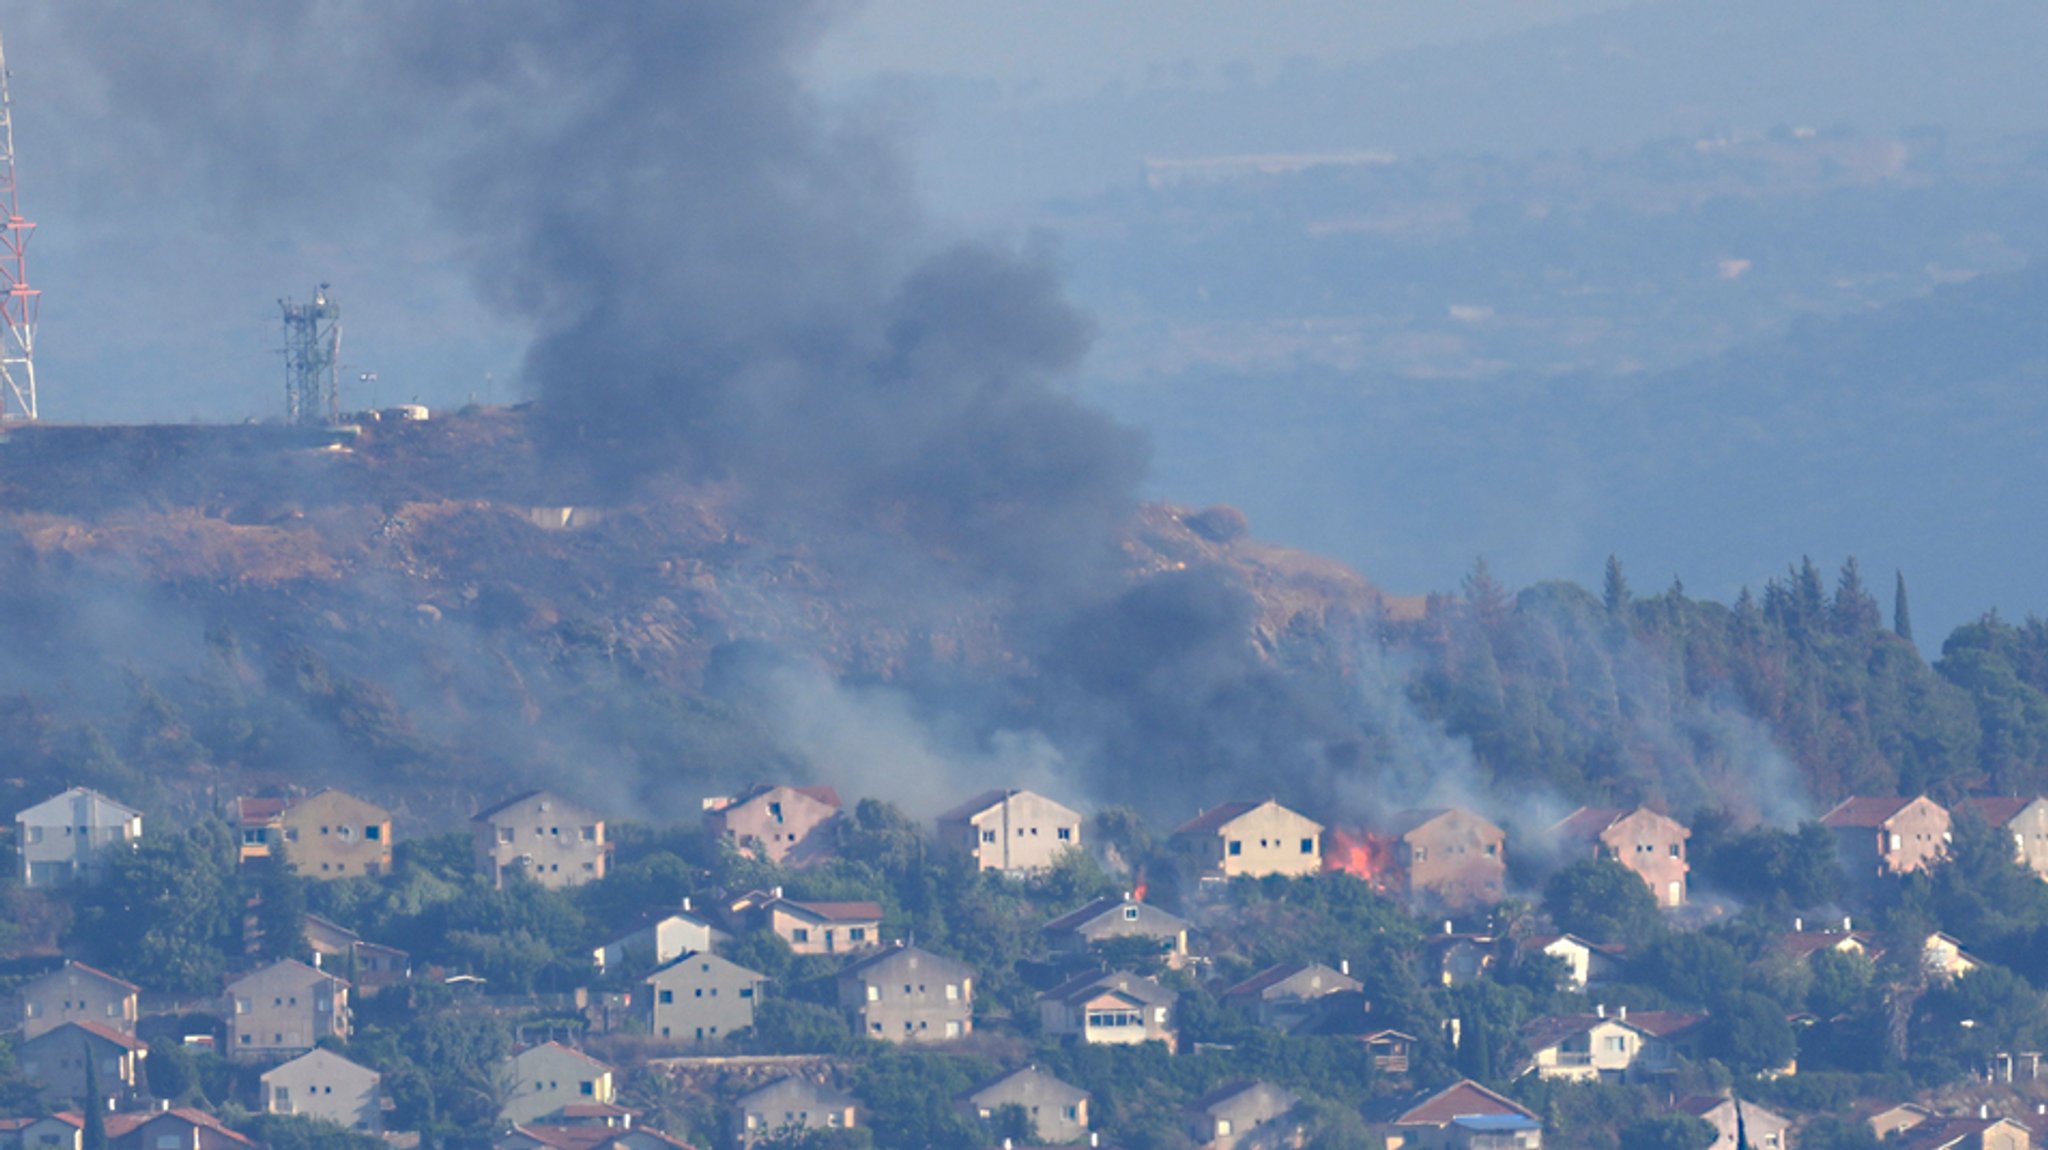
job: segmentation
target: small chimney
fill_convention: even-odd
[[[1596,1006],[1596,1017],[1605,1018],[1606,1014],[1604,1003],[1598,1003]]]
[[[1100,1146],[1099,1133],[1095,1132],[1091,1132],[1089,1138],[1089,1145],[1092,1149]]]
[[[1988,1103],[1980,1103],[1978,1116],[1980,1120],[1988,1120],[1989,1116],[1988,1107]]]
[[[1443,925],[1443,934],[1448,935],[1453,934],[1453,924],[1451,920],[1444,920]]]
[[[1853,930],[1853,921],[1851,916],[1845,915],[1842,921],[1842,928],[1845,933]]]
[[[771,897],[778,899],[784,898],[784,888],[778,884],[771,889]]]
[[[1628,1008],[1625,1004],[1618,1007],[1618,1020],[1623,1021],[1627,1019]]]
[[[1348,977],[1350,973],[1350,964],[1348,959],[1340,959],[1339,970],[1341,974]]]
[[[681,909],[685,912],[690,912],[692,909],[692,901],[691,897],[686,895],[681,899]]]
[[[1794,933],[1803,933],[1803,918],[1799,917],[1795,917],[1794,924]]]
[[[1011,1138],[1006,1137],[1003,1141],[1002,1146],[1002,1150],[1014,1150],[1014,1144]]]

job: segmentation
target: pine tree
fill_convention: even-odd
[[[1896,634],[1910,643],[1913,639],[1912,626],[1905,581],[1901,570],[1895,572],[1896,580],[1893,619],[1893,629]]]
[[[1631,593],[1621,564],[1617,556],[1610,554],[1606,561],[1603,601],[1610,616],[1618,616],[1625,612],[1630,603]]]
[[[81,1150],[108,1150],[108,1140],[105,1125],[105,1102],[101,1091],[96,1058],[88,1040],[82,1044],[86,1068],[85,1096],[81,1102],[84,1110]]]

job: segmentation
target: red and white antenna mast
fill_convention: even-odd
[[[0,48],[0,208],[6,215],[4,231],[0,231],[0,317],[5,329],[0,335],[0,421],[38,419],[34,362],[34,336],[39,314],[39,293],[27,281],[25,249],[36,225],[21,217],[15,167],[11,99],[3,45]]]

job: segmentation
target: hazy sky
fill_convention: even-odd
[[[1181,83],[1244,67],[1263,75],[1297,60],[1328,66],[1370,59],[1390,52],[1511,32],[1578,15],[1630,6],[1632,0],[1112,0],[984,0],[966,5],[954,0],[876,0],[861,7],[823,44],[814,73],[821,85],[837,87],[892,73],[993,80],[1014,98],[1071,98],[1113,84]]]

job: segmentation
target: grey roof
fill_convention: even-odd
[[[1138,975],[1129,971],[1086,973],[1075,977],[1041,994],[1040,999],[1073,1003],[1110,989],[1118,990],[1146,1005],[1171,1005],[1177,1001],[1179,995],[1152,978]]]
[[[914,970],[943,977],[971,978],[977,975],[977,969],[966,963],[899,942],[874,954],[855,961],[839,973],[840,980],[855,980],[872,977],[893,978],[897,970]]]
[[[1119,896],[1105,896],[1047,922],[1041,929],[1046,932],[1058,933],[1078,930],[1113,914],[1119,915],[1126,906],[1139,908],[1139,924],[1149,930],[1162,934],[1175,934],[1188,928],[1188,922],[1152,904]]]

